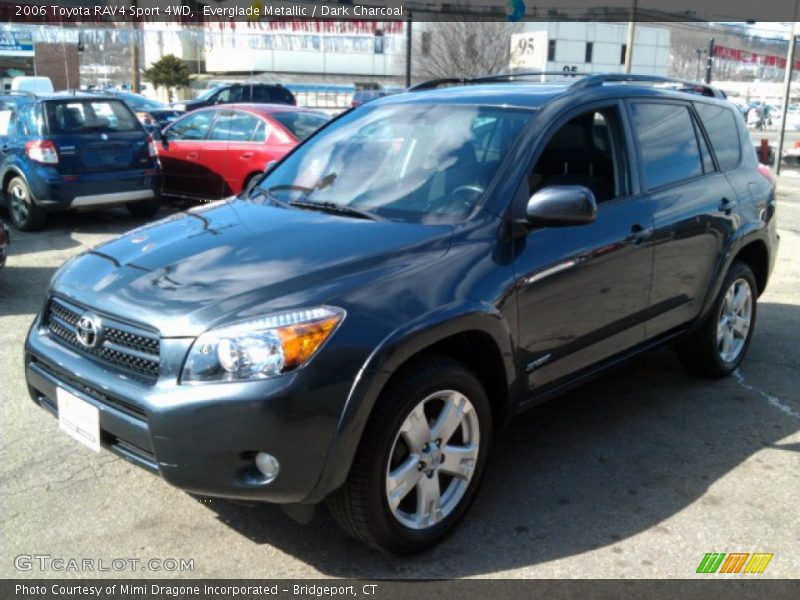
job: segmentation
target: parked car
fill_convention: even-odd
[[[4,222],[0,219],[0,268],[4,267],[7,259],[8,247],[10,243],[10,234]]]
[[[164,130],[157,148],[164,175],[164,193],[173,196],[198,199],[217,199],[239,193],[267,169],[270,164],[280,159],[296,145],[328,121],[330,117],[324,113],[282,105],[242,105],[200,109],[186,114]]]
[[[34,94],[48,94],[53,93],[54,89],[52,82],[49,77],[39,76],[18,76],[13,79],[11,85],[11,91],[26,92]]]
[[[359,106],[375,99],[385,97],[393,94],[394,92],[387,90],[380,89],[378,90],[358,90],[354,92],[351,102],[351,106],[354,107]]]
[[[652,76],[591,75],[566,85],[507,83],[501,75],[442,90],[435,83],[349,111],[307,138],[248,192],[139,229],[72,260],[57,273],[24,348],[27,380],[34,402],[58,416],[61,426],[94,450],[106,448],[191,493],[281,503],[297,517],[309,517],[313,505],[327,499],[335,519],[355,538],[388,552],[411,553],[438,543],[465,514],[478,489],[495,429],[514,416],[649,349],[675,343],[688,369],[715,378],[732,374],[744,359],[756,325],[757,301],[767,284],[778,248],[774,184],[760,173],[742,115],[707,85],[700,95],[654,87]]]
[[[159,132],[170,124],[183,114],[183,112],[158,101],[146,97],[142,95],[123,91],[103,91],[99,94],[112,96],[121,100],[126,103],[149,133]]]
[[[173,108],[183,111],[190,111],[205,107],[224,104],[255,103],[297,105],[296,100],[289,90],[280,84],[252,83],[222,85],[205,91],[195,99],[173,103]]]
[[[121,101],[114,98],[77,94],[60,94],[41,97],[34,96],[0,116],[0,125],[5,125],[0,132],[0,177],[3,193],[0,200],[9,210],[12,222],[20,230],[34,230],[43,227],[48,211],[79,209],[125,203],[133,216],[150,217],[158,211],[161,186],[161,172],[154,144],[129,108]]]

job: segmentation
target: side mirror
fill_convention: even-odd
[[[276,160],[272,160],[267,163],[265,168],[264,173],[268,173],[277,165],[278,161]]]
[[[596,201],[593,192],[585,186],[550,186],[541,189],[532,195],[527,204],[525,219],[528,225],[535,226],[567,226],[591,223],[595,219],[597,211]]]

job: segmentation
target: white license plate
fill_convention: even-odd
[[[59,426],[72,437],[95,451],[100,452],[100,440],[99,411],[96,407],[61,388],[56,388],[58,411]]]

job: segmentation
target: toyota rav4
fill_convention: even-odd
[[[191,493],[281,504],[299,518],[324,499],[345,531],[371,545],[397,554],[417,551],[440,541],[464,515],[478,490],[494,432],[513,416],[648,349],[673,343],[689,369],[715,378],[731,374],[743,360],[755,328],[758,296],[764,291],[777,251],[774,183],[760,169],[741,114],[712,87],[645,77],[595,74],[568,84],[526,83],[523,76],[432,82],[408,93],[378,99],[338,117],[307,139],[243,194],[141,227],[70,260],[57,274],[28,336],[25,352],[27,381],[33,401],[58,416],[61,428],[95,450],[106,448]]]

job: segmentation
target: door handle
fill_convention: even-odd
[[[244,160],[248,160],[252,158],[253,157],[253,153],[251,152],[246,152],[248,153],[244,153],[239,157]]]
[[[629,243],[640,244],[645,240],[651,236],[653,232],[653,228],[645,228],[638,223],[631,226],[630,233],[625,237],[625,242]]]
[[[187,155],[187,159],[197,159],[199,155],[199,153],[197,152],[192,152],[188,154]]]
[[[729,214],[731,210],[737,206],[737,202],[731,200],[725,197],[721,199],[718,209],[719,210],[728,214]]]

